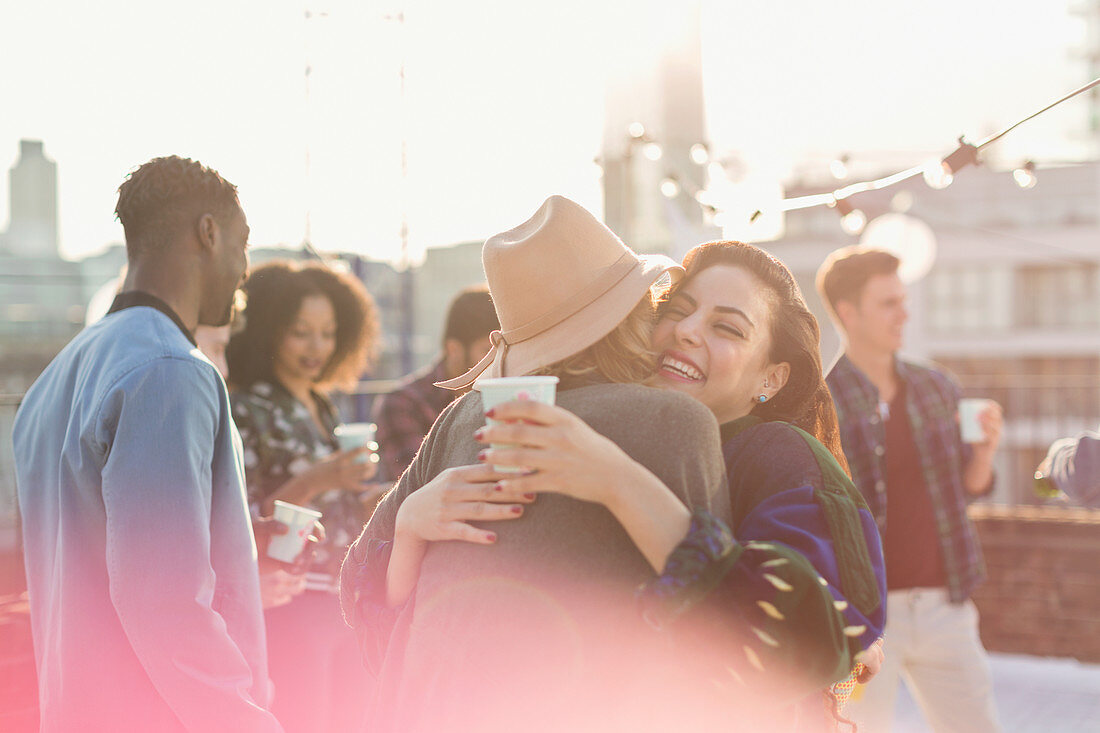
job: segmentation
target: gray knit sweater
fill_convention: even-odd
[[[492,547],[450,540],[430,545],[414,595],[401,609],[384,608],[384,579],[396,514],[402,500],[448,467],[474,464],[481,445],[473,440],[473,432],[485,423],[480,397],[475,391],[452,404],[437,420],[412,465],[382,503],[350,551],[342,575],[345,611],[360,635],[367,660],[380,676],[374,726],[381,730],[649,730],[686,722],[683,712],[695,706],[691,665],[679,657],[681,645],[644,623],[633,596],[637,586],[655,575],[624,529],[604,506],[553,494],[541,494],[520,519],[484,524],[499,536]],[[703,507],[726,519],[729,507],[717,426],[711,412],[688,396],[635,385],[597,384],[559,391],[558,404],[576,414],[656,475],[691,508]]]

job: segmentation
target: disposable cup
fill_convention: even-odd
[[[368,446],[373,450],[378,450],[375,442],[376,424],[367,422],[359,423],[346,423],[337,427],[334,432],[341,451],[348,451],[355,450],[364,446]],[[355,462],[359,463],[376,462],[378,457],[374,454],[363,454],[356,457]]]
[[[991,401],[987,399],[977,398],[966,398],[959,401],[958,411],[960,432],[962,441],[966,443],[979,443],[984,442],[986,438],[979,419],[980,414],[984,411]]]
[[[289,527],[286,534],[272,536],[268,546],[268,557],[284,562],[291,563],[300,555],[315,524],[322,516],[322,512],[277,500],[274,503],[274,519]]]
[[[484,409],[488,410],[502,403],[523,399],[535,401],[551,405],[555,404],[557,377],[551,376],[522,376],[518,377],[490,378],[478,380],[473,387],[480,392]],[[518,467],[493,466],[494,470],[506,473],[522,473],[525,469]],[[492,448],[496,449],[513,447],[509,444],[491,444]],[[501,424],[501,421],[488,419],[488,425]]]

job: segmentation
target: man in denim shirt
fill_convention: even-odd
[[[51,363],[28,392],[17,415],[13,434],[43,731],[279,731],[279,725],[267,710],[270,697],[255,545],[245,500],[239,435],[232,423],[224,381],[195,345],[193,333],[198,324],[218,325],[228,322],[234,290],[247,267],[248,227],[233,185],[195,161],[170,156],[153,160],[136,169],[120,187],[116,211],[125,231],[129,265],[126,281],[107,316],[78,335]]]
[[[832,253],[818,273],[818,289],[844,339],[845,351],[826,379],[836,405],[843,447],[855,483],[866,498],[882,534],[888,592],[884,666],[849,712],[862,731],[889,731],[899,678],[903,673],[933,730],[999,731],[988,662],[978,634],[977,611],[968,597],[985,575],[977,535],[965,512],[969,499],[993,490],[993,461],[1002,428],[1001,408],[993,402],[981,417],[984,441],[973,444],[962,443],[957,418],[959,387],[945,372],[898,357],[907,316],[905,286],[897,274],[899,259],[884,251],[847,248]]]

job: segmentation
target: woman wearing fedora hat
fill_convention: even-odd
[[[599,504],[560,494],[536,495],[505,488],[507,476],[480,460],[474,433],[485,424],[485,412],[476,390],[455,401],[437,420],[411,466],[380,505],[346,558],[340,575],[344,616],[358,632],[366,661],[379,676],[372,730],[662,730],[687,722],[723,719],[730,711],[727,699],[704,682],[705,662],[691,657],[637,613],[634,589],[653,578],[653,560],[642,549],[677,539],[658,520],[678,507],[724,518],[729,514],[716,420],[705,407],[688,396],[638,385],[658,367],[650,345],[658,287],[683,273],[669,258],[637,256],[589,213],[568,199],[552,196],[525,224],[487,240],[482,251],[485,271],[501,323],[487,357],[467,374],[441,386],[463,389],[479,378],[540,374],[559,376],[557,403],[587,423],[606,443],[632,458],[631,476],[658,482],[665,493],[637,508],[653,515],[622,521],[636,510],[627,504],[613,514]]]
[[[733,522],[670,502],[668,489],[652,478],[639,480],[633,460],[565,409],[519,401],[498,406],[493,417],[510,422],[481,430],[480,441],[523,445],[517,449],[488,449],[486,459],[496,465],[523,465],[537,472],[499,482],[505,492],[558,492],[606,505],[620,520],[658,573],[639,593],[644,613],[658,626],[671,628],[690,623],[700,609],[726,614],[727,624],[740,629],[744,644],[728,661],[749,690],[767,686],[778,693],[770,730],[799,722],[798,730],[838,717],[833,695],[825,698],[834,715],[823,717],[819,691],[846,676],[861,659],[874,666],[881,652],[870,645],[881,635],[885,618],[884,567],[878,531],[865,503],[847,475],[833,402],[822,377],[818,326],[787,267],[760,248],[736,242],[713,242],[694,248],[685,259],[686,274],[661,306],[652,346],[661,355],[655,384],[694,397],[713,411],[721,426]],[[660,534],[645,526],[646,518],[659,516],[656,522],[671,533]],[[631,515],[618,508],[625,500],[635,507]]]

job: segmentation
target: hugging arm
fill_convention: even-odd
[[[584,423],[561,408],[516,401],[496,408],[495,418],[524,421],[482,430],[478,440],[520,443],[525,447],[488,451],[487,460],[538,469],[538,473],[504,481],[531,491],[553,491],[604,504],[613,512],[659,574],[639,593],[645,615],[659,628],[692,618],[698,608],[717,613],[746,640],[730,662],[746,680],[763,672],[787,672],[801,681],[790,694],[803,694],[847,676],[862,650],[881,634],[884,623],[884,568],[877,529],[849,479],[830,457],[826,472],[802,435],[786,425],[765,426],[753,444],[738,453],[746,459],[727,464],[734,515],[733,527],[714,513],[700,508],[690,513],[665,485]],[[854,589],[859,603],[847,596]]]
[[[873,519],[841,468],[814,440],[785,424],[769,423],[755,427],[734,450],[727,449],[733,516],[733,529],[709,517],[697,517],[686,539],[671,557],[668,570],[645,591],[657,616],[670,624],[701,606],[723,608],[733,622],[747,629],[742,659],[733,660],[747,682],[762,674],[779,675],[790,682],[790,695],[806,694],[845,677],[873,641],[881,635],[885,621],[885,574],[879,538]]]
[[[534,500],[496,487],[501,477],[488,466],[478,465],[439,469],[433,460],[436,442],[452,425],[454,402],[442,415],[426,438],[423,446],[396,486],[380,503],[359,537],[348,550],[340,572],[340,595],[345,621],[356,630],[367,664],[377,671],[399,616],[414,594],[422,561],[431,541],[454,540],[490,545],[495,539],[494,533],[468,524],[470,520],[487,521],[514,519],[522,515],[523,506]]]

